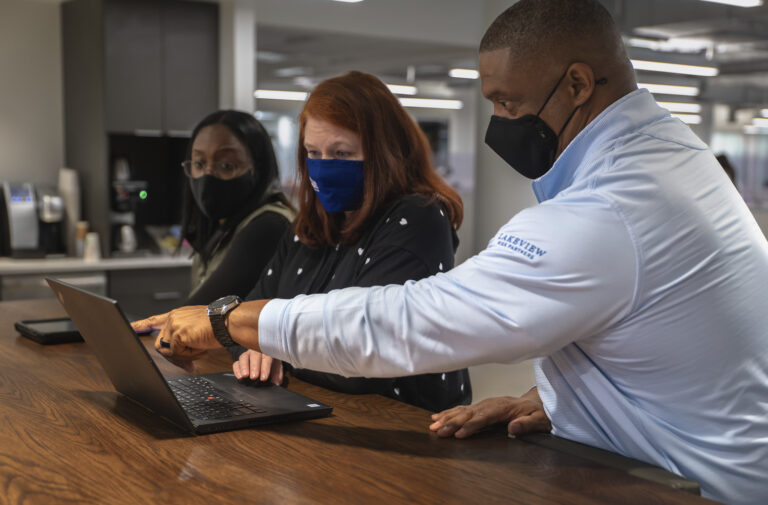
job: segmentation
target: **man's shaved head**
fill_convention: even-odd
[[[608,11],[596,0],[521,0],[498,16],[488,29],[481,42],[478,62],[483,95],[493,104],[494,115],[509,119],[521,118],[527,115],[538,116],[558,137],[558,155],[582,129],[611,104],[637,89],[636,78],[618,29]]]
[[[533,61],[558,65],[579,61],[592,65],[597,72],[611,67],[629,65],[619,30],[607,10],[596,0],[520,0],[498,16],[485,33],[480,45],[480,52],[508,49],[510,57],[518,63],[527,63]]]

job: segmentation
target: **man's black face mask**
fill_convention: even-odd
[[[539,116],[556,91],[567,73],[567,68],[553,88],[540,108],[536,115],[528,114],[519,118],[511,119],[493,115],[488,126],[484,142],[507,163],[518,172],[529,179],[537,179],[549,171],[554,164],[558,145],[558,139],[572,118],[579,106],[575,107],[557,135]],[[608,81],[603,77],[595,84],[603,84]]]

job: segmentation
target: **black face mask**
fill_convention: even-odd
[[[484,142],[507,163],[524,176],[530,179],[537,179],[549,171],[554,164],[558,145],[558,139],[574,115],[579,106],[576,106],[557,135],[539,116],[567,74],[567,69],[557,82],[536,115],[528,114],[519,118],[511,119],[493,115],[488,126]],[[608,81],[604,78],[597,81],[596,84],[602,84]]]
[[[225,180],[209,175],[204,175],[198,178],[190,178],[189,181],[192,194],[199,208],[206,217],[217,220],[231,216],[245,204],[256,186],[254,174],[250,171],[244,175],[234,178]]]

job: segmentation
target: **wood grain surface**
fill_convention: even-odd
[[[65,315],[55,299],[0,303],[0,504],[225,504],[243,503],[276,504],[450,504],[693,504],[713,502],[633,477],[617,470],[505,436],[504,430],[490,430],[469,440],[439,439],[428,431],[429,412],[378,395],[342,395],[292,379],[289,388],[335,407],[331,417],[196,437],[186,435],[116,392],[85,343],[43,346],[19,336],[13,328],[13,321]],[[212,353],[199,368],[199,372],[224,371],[231,367],[224,351]],[[161,358],[157,361],[167,375],[184,375]]]

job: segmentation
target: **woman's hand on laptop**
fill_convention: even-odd
[[[238,360],[233,363],[233,372],[238,380],[248,379],[265,382],[268,380],[276,385],[281,385],[284,379],[282,362],[254,350],[247,350],[241,354]]]

